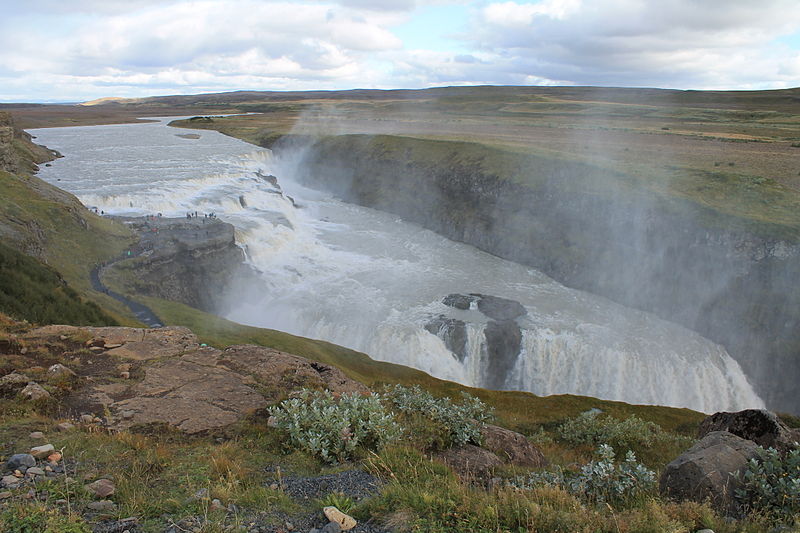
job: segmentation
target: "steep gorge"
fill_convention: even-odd
[[[390,212],[451,238],[541,270],[566,285],[596,293],[632,307],[646,310],[695,330],[721,344],[738,360],[761,396],[773,409],[800,412],[800,401],[793,392],[800,372],[800,338],[795,331],[800,319],[800,294],[794,283],[800,273],[796,236],[784,226],[747,220],[674,195],[658,194],[641,186],[634,177],[583,163],[505,151],[477,144],[375,135],[347,135],[321,138],[302,151],[298,177],[307,184],[332,192],[347,201]],[[290,143],[277,143],[276,152],[290,152]]]

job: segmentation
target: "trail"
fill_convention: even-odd
[[[90,274],[90,280],[93,289],[106,294],[126,305],[134,314],[136,318],[151,328],[163,327],[162,322],[150,308],[140,303],[134,301],[117,292],[111,290],[102,283],[102,275],[104,271],[117,262],[135,257],[140,254],[133,252],[130,256],[124,254],[101,265],[96,265],[92,270]]]

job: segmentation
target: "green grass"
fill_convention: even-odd
[[[83,300],[58,274],[55,270],[31,257],[0,243],[0,311],[17,319],[39,324],[102,325],[117,325],[116,321],[101,309],[96,303]]]

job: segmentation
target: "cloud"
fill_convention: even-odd
[[[791,52],[776,47],[771,43],[777,36],[798,31],[800,27],[800,13],[794,0],[769,0],[758,2],[747,0],[675,0],[668,2],[652,2],[645,0],[546,0],[537,4],[518,3],[511,1],[490,3],[477,12],[471,33],[465,38],[508,70],[519,70],[546,79],[566,79],[578,84],[620,85],[649,85],[673,87],[733,87],[750,84],[780,85],[798,82]]]

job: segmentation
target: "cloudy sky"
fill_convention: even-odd
[[[296,90],[370,88],[418,88],[434,86],[479,84],[636,86],[705,89],[756,89],[800,86],[800,2],[796,0],[314,0],[302,1],[252,0],[0,0],[0,102],[84,101],[107,96],[129,97],[238,90]]]

